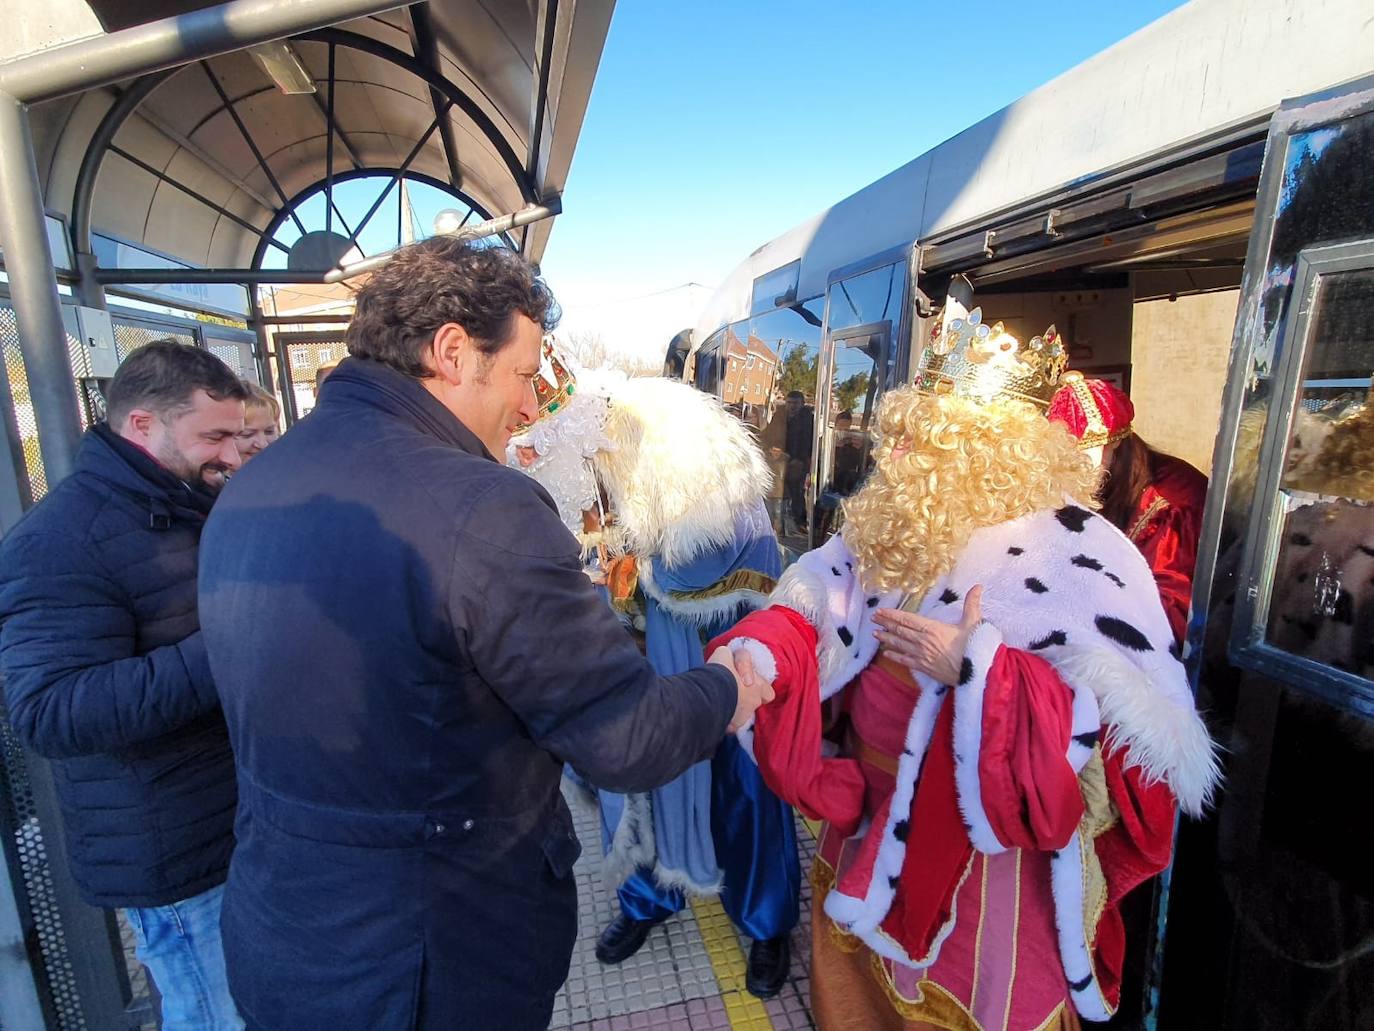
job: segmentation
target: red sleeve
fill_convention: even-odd
[[[1076,773],[1066,756],[1073,725],[1072,692],[1046,660],[1028,652],[1003,646],[999,648],[988,673],[982,711],[982,734],[978,761],[982,803],[997,840],[1010,847],[1048,851],[1065,846],[1082,818],[1084,807]]]
[[[1168,786],[1162,781],[1146,782],[1139,767],[1126,767],[1128,755],[1125,749],[1108,749],[1103,754],[1108,791],[1120,817],[1119,821],[1097,840],[1097,850],[1108,881],[1109,898],[1114,903],[1135,887],[1167,866],[1171,853],[1177,803]]]
[[[1196,514],[1171,504],[1138,536],[1137,545],[1152,570],[1164,609],[1176,641],[1181,642],[1185,634],[1192,589],[1192,580],[1197,558],[1199,530]]]
[[[826,820],[845,836],[852,834],[861,820],[865,784],[856,760],[821,758],[822,713],[818,680],[817,633],[802,615],[788,608],[777,606],[747,615],[738,625],[708,644],[707,654],[719,646],[750,640],[766,649],[775,666],[774,687],[777,698],[757,711],[754,729],[754,754],[764,780],[775,793],[802,811],[808,818]]]

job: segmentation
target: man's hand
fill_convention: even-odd
[[[716,649],[709,659],[709,663],[724,666],[734,674],[737,685],[737,704],[735,712],[727,729],[731,733],[735,733],[750,720],[761,705],[774,700],[775,693],[771,685],[758,674],[751,657],[743,650],[732,653],[729,648],[723,646]]]
[[[890,658],[917,672],[926,674],[940,684],[957,685],[968,640],[976,626],[981,622],[981,602],[982,588],[980,584],[972,588],[966,597],[960,622],[952,625],[896,609],[879,609],[873,618],[883,629],[875,632],[885,654]]]

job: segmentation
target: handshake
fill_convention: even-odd
[[[750,655],[742,649],[733,653],[729,647],[720,646],[712,654],[707,662],[728,668],[735,677],[737,688],[737,703],[735,712],[728,727],[729,732],[734,733],[749,723],[760,706],[775,699],[773,686],[759,674]]]

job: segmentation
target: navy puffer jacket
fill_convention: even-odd
[[[71,870],[85,902],[102,907],[148,907],[183,900],[224,882],[232,849],[236,790],[229,742],[199,628],[196,584],[200,535],[210,499],[188,487],[143,452],[102,425],[86,433],[74,472],[18,523],[0,546],[0,668],[10,722],[21,741],[53,762]]]

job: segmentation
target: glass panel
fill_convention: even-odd
[[[829,292],[830,299],[828,329],[832,333],[846,328],[889,320],[895,324],[899,321],[903,303],[904,263],[897,262],[833,284]]]
[[[877,398],[882,386],[880,371],[885,364],[888,341],[886,333],[872,333],[836,341],[823,460],[824,473],[817,503],[817,541],[823,541],[842,526],[841,501],[855,491],[866,477],[872,465],[872,434]]]
[[[758,277],[754,280],[751,302],[751,315],[766,314],[776,308],[779,297],[795,301],[801,261],[795,261],[787,265]]]
[[[1286,448],[1278,517],[1283,520],[1266,631],[1267,641],[1280,649],[1374,680],[1374,508],[1374,403],[1370,397],[1370,379],[1374,366],[1374,269],[1325,274],[1318,279],[1292,431]]]
[[[747,397],[742,417],[759,431],[765,457],[774,475],[769,507],[774,529],[788,551],[798,554],[806,550],[808,529],[807,498],[814,445],[814,409],[817,391],[823,299],[815,298],[796,306],[774,309],[750,320],[749,344],[756,358],[755,379],[771,377],[767,391]]]
[[[724,331],[719,331],[706,341],[696,354],[693,376],[694,387],[704,392],[715,395],[719,393],[723,376],[721,350],[724,339]]]

